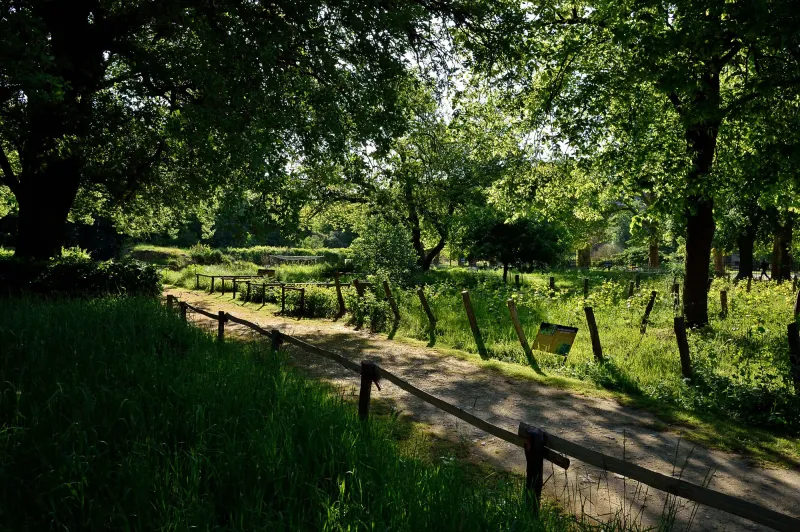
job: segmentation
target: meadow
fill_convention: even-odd
[[[266,344],[228,342],[219,344],[201,330],[188,325],[152,298],[51,301],[19,299],[0,301],[0,323],[14,323],[14,328],[0,327],[0,413],[2,420],[0,529],[154,529],[411,530],[575,530],[577,522],[547,503],[535,518],[516,478],[475,479],[462,463],[427,452],[423,445],[403,445],[401,439],[407,430],[395,415],[375,416],[367,424],[358,420],[355,406],[347,396],[292,372]]]
[[[745,284],[722,278],[714,279],[709,296],[710,326],[688,333],[694,373],[691,380],[683,378],[673,324],[676,314],[671,291],[673,275],[642,272],[640,287],[628,298],[628,285],[636,277],[631,272],[595,270],[567,270],[523,275],[520,287],[513,284],[513,271],[504,285],[497,270],[470,271],[462,268],[444,268],[429,272],[415,281],[423,286],[437,323],[432,335],[414,286],[392,286],[402,317],[398,324],[394,324],[378,278],[363,299],[349,285],[343,289],[350,324],[399,337],[405,337],[473,354],[478,352],[463,306],[460,291],[468,289],[489,358],[533,368],[539,375],[569,377],[618,393],[637,404],[680,420],[680,413],[690,413],[766,429],[793,438],[800,433],[800,402],[791,383],[786,325],[794,320],[792,283],[753,282],[749,293]],[[580,328],[568,357],[534,351],[534,360],[528,360],[515,335],[506,301],[513,298],[531,347],[542,321]],[[307,287],[305,297],[305,317],[332,318],[338,309],[334,289]],[[331,281],[331,276],[324,265],[310,266],[282,266],[277,269],[278,279],[285,282]],[[594,308],[605,359],[601,364],[594,359],[583,306]],[[210,267],[191,267],[182,272],[165,272],[165,282],[194,289],[193,268],[203,272],[234,271]],[[264,302],[259,292],[253,291],[253,301],[268,305],[273,312],[279,301],[279,290],[267,289]],[[642,317],[652,290],[659,292],[644,335],[639,333]],[[287,292],[287,314],[298,315],[299,293]],[[728,313],[723,317],[719,296],[720,289],[728,292]],[[583,299],[583,279],[589,277],[589,298]],[[549,290],[549,275],[556,277],[556,290]],[[800,453],[796,439],[790,454]]]

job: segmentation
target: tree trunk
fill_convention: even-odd
[[[724,277],[725,275],[724,258],[722,250],[719,248],[714,248],[713,251],[714,261],[715,275],[719,277]]]
[[[440,239],[436,245],[426,254],[423,247],[422,261],[420,262],[420,266],[423,271],[429,271],[434,258],[439,254],[444,247],[446,243],[445,237],[440,237]]]
[[[65,237],[65,228],[68,214],[77,194],[80,182],[79,170],[80,166],[77,160],[50,160],[41,171],[33,174],[23,174],[16,197],[19,205],[19,221],[15,252],[15,257],[39,260],[46,260],[60,254]]]
[[[701,327],[708,324],[708,288],[709,264],[715,227],[713,212],[713,199],[708,195],[701,192],[686,197],[686,255],[683,304],[686,324],[690,327]],[[717,138],[719,122],[693,124],[687,132],[687,142],[693,163],[693,168],[688,177],[689,187],[703,191],[708,187],[707,179],[712,167]],[[719,101],[719,79],[713,76],[706,80],[711,92],[706,99]]]
[[[650,268],[660,268],[659,247],[658,242],[659,241],[655,240],[650,242],[649,248],[648,263]]]
[[[773,277],[780,281],[791,279],[792,265],[792,251],[793,215],[790,211],[787,215],[787,221],[781,228],[779,232],[778,239],[779,252],[780,258],[777,277]]]
[[[773,242],[772,257],[770,265],[770,277],[776,281],[780,281],[780,271],[781,255],[780,238],[778,234],[773,235]]]
[[[748,279],[746,278],[752,277],[755,233],[749,226],[737,236],[737,242],[739,249],[740,258],[739,271],[736,277],[737,280]]]
[[[509,268],[509,263],[503,263],[503,274],[502,279],[504,284],[507,284],[507,275]]]
[[[589,268],[591,265],[591,244],[586,244],[585,246],[577,251],[577,255],[576,259],[577,267],[582,268]]]

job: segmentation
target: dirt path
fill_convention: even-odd
[[[289,319],[233,301],[228,296],[212,295],[179,289],[165,291],[193,305],[212,311],[224,310],[268,328],[275,328],[358,361],[371,358],[415,385],[514,433],[521,420],[574,442],[613,456],[623,457],[644,467],[669,475],[680,470],[690,455],[681,478],[699,484],[713,471],[710,487],[795,517],[800,517],[800,470],[758,468],[742,456],[701,448],[680,440],[680,435],[671,431],[657,431],[663,424],[650,413],[622,406],[613,400],[584,396],[480,368],[469,361],[445,355],[430,349],[387,340],[385,336],[355,331],[341,323]],[[546,464],[546,491],[579,514],[605,520],[616,514],[623,520],[640,522],[642,526],[655,526],[665,509],[665,494],[574,460],[567,474]],[[376,396],[392,400],[402,411],[431,426],[433,431],[444,437],[469,442],[471,459],[524,474],[525,462],[522,450],[470,426],[387,383]],[[711,509],[678,500],[675,530],[684,530],[691,521],[691,530],[769,530],[742,519]],[[313,355],[292,353],[294,364],[315,376],[349,388],[357,386],[357,377],[337,364]],[[229,322],[225,333],[249,334],[241,327]],[[200,315],[197,322],[211,326],[216,324]]]

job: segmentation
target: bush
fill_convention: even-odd
[[[351,254],[349,248],[319,248],[315,249],[307,248],[295,248],[264,246],[254,246],[245,248],[226,248],[225,252],[233,258],[258,264],[265,265],[267,255],[274,255],[297,256],[322,256],[325,263],[337,265],[341,268],[344,265],[345,259],[350,258]]]
[[[35,280],[32,287],[35,292],[72,296],[92,296],[109,294],[116,295],[139,295],[157,297],[161,292],[161,276],[156,267],[136,261],[114,262],[115,261],[98,262],[70,259],[63,261],[58,261],[48,266],[39,278]]]
[[[12,258],[0,261],[0,283],[9,294],[17,295],[24,293],[70,297],[91,297],[103,295],[137,295],[153,297],[160,295],[162,289],[160,272],[155,266],[134,260],[100,262],[91,260],[85,252],[70,251],[63,256],[51,262],[41,262],[18,260]]]
[[[207,245],[198,243],[191,247],[189,251],[190,256],[195,263],[203,265],[228,264],[232,260],[224,254],[219,249],[214,249]]]
[[[411,237],[407,228],[401,224],[394,224],[379,217],[371,217],[367,222],[359,237],[355,239],[351,247],[357,269],[394,281],[407,281],[417,270],[415,253],[411,245]]]

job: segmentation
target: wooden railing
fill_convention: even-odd
[[[362,419],[367,420],[372,386],[382,380],[388,381],[425,402],[485,432],[524,449],[527,464],[526,473],[526,489],[531,490],[536,506],[541,496],[543,461],[547,460],[564,469],[570,466],[569,456],[591,465],[623,476],[662,491],[781,531],[794,532],[800,531],[800,519],[783,514],[740,498],[725,494],[644,468],[630,462],[601,453],[548,433],[542,429],[520,422],[516,433],[498,427],[413,385],[386,369],[370,361],[363,361],[358,364],[341,355],[321,348],[276,330],[267,330],[254,323],[221,311],[216,314],[183,302],[170,295],[167,299],[167,306],[174,309],[176,301],[185,321],[188,310],[218,321],[218,341],[224,341],[224,324],[230,320],[271,339],[273,349],[277,349],[283,344],[290,344],[304,351],[320,356],[337,363],[361,376],[359,399],[359,414]]]

